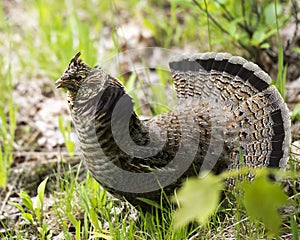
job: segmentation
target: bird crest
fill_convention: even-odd
[[[83,63],[81,59],[79,59],[79,58],[81,54],[79,51],[71,60],[67,68],[62,75],[56,82],[56,87],[59,88],[65,88],[72,91],[78,90],[79,87],[81,83],[87,76],[90,72],[91,68],[87,64]]]

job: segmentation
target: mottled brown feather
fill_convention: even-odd
[[[72,117],[77,130],[85,163],[95,179],[104,187],[113,194],[119,197],[123,197],[135,204],[142,204],[137,198],[142,197],[158,201],[160,197],[160,184],[164,187],[165,192],[169,195],[189,176],[194,176],[204,169],[212,170],[217,173],[229,168],[233,168],[244,164],[248,166],[257,167],[264,166],[285,168],[288,159],[290,138],[290,124],[288,110],[276,88],[270,85],[271,78],[256,65],[240,57],[236,57],[226,53],[204,53],[190,56],[180,57],[170,62],[170,67],[179,103],[177,108],[167,113],[156,116],[149,120],[140,120],[134,112],[132,99],[127,94],[122,84],[115,78],[106,73],[100,68],[92,68],[83,63],[79,58],[80,53],[74,57],[60,79],[56,82],[56,86],[68,89],[67,97]],[[152,172],[160,180],[159,184],[147,176]],[[141,178],[137,174],[144,174],[145,178]],[[244,157],[240,159],[240,152]]]

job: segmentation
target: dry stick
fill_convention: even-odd
[[[212,15],[208,12],[207,11],[207,15],[218,28],[224,33],[230,36],[230,33],[219,24]],[[248,51],[250,53],[252,52],[250,48],[245,45],[240,41],[237,41],[241,47],[242,47]],[[193,1],[196,5],[201,11],[205,12],[205,11],[197,1],[198,0],[193,0]]]
[[[209,12],[208,14],[207,4],[206,0],[204,0],[205,5],[205,9],[207,20],[207,27],[208,31],[209,45],[210,51],[212,50],[211,41],[211,36],[210,27],[209,14],[208,16]]]
[[[285,51],[283,52],[285,52],[289,49],[291,44],[290,43],[294,42],[297,36],[299,28],[299,23],[300,21],[298,17],[298,5],[296,1],[294,0],[291,1],[292,3],[293,16],[295,19],[295,30],[292,38],[290,42],[288,39],[287,44],[285,48]]]

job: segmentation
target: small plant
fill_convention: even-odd
[[[17,106],[13,102],[12,92],[11,71],[10,67],[8,67],[7,73],[2,75],[3,79],[0,83],[0,88],[3,93],[0,97],[0,188],[5,188],[7,184],[8,174],[9,176],[9,170],[12,162],[13,156],[13,147],[16,128],[17,122]]]
[[[285,99],[286,87],[286,81],[287,65],[284,65],[284,50],[281,39],[280,34],[280,28],[279,24],[278,15],[279,14],[277,8],[277,1],[275,1],[275,5],[274,7],[276,27],[277,34],[278,50],[278,69],[277,78],[275,82],[275,85],[283,98],[284,99]]]
[[[268,231],[267,234],[274,237],[279,233],[282,220],[281,220],[277,211],[279,207],[287,203],[288,198],[283,192],[280,186],[268,179],[271,173],[274,174],[274,172],[267,169],[246,169],[227,171],[217,176],[211,174],[203,175],[196,179],[191,179],[186,182],[183,187],[178,193],[175,199],[179,204],[180,208],[176,211],[175,218],[175,227],[179,227],[184,225],[193,220],[195,220],[201,224],[207,224],[211,216],[216,212],[219,207],[220,196],[224,186],[223,185],[224,180],[233,177],[238,181],[237,178],[242,175],[246,176],[250,170],[252,174],[255,173],[256,177],[253,182],[245,181],[241,184],[236,182],[236,191],[243,195],[237,197],[242,199],[241,201],[251,221],[255,222],[260,221],[263,223]]]
[[[230,0],[226,1],[215,1],[193,0],[195,6],[199,8],[201,12],[207,15],[208,22],[212,23],[211,27],[215,30],[217,30],[226,35],[237,44],[248,52],[251,56],[255,56],[256,51],[259,49],[265,49],[270,47],[268,40],[277,33],[276,24],[281,28],[290,16],[283,14],[283,6],[279,3],[267,1],[256,2],[244,1],[238,2]],[[213,29],[209,29],[210,32]],[[227,40],[223,38],[223,40]]]
[[[157,82],[151,82],[151,81],[147,67],[145,67],[146,71],[145,76],[146,79],[137,78],[137,74],[135,73],[130,74],[130,75],[126,81],[123,76],[118,76],[118,79],[125,85],[126,91],[133,99],[135,112],[139,115],[143,115],[142,110],[146,111],[148,116],[153,116],[168,112],[171,108],[175,106],[176,97],[175,91],[169,84],[170,79],[171,77],[169,72],[159,68],[156,69],[158,80]],[[137,93],[143,93],[141,98],[141,94]]]
[[[292,112],[291,119],[291,120],[295,121],[293,120],[297,120],[300,121],[300,104],[297,104]]]
[[[152,34],[158,45],[164,47],[168,48],[175,45],[176,46],[184,45],[187,42],[191,43],[191,40],[197,38],[197,33],[199,32],[199,28],[198,19],[195,15],[195,11],[189,1],[181,1],[173,0],[171,1],[163,1],[159,3],[164,11],[160,11],[156,8],[152,8],[148,6],[142,10],[146,13],[143,17],[143,23],[146,28],[150,30]]]
[[[58,120],[59,122],[59,128],[62,134],[64,139],[65,145],[70,156],[71,157],[75,156],[74,155],[75,145],[71,138],[71,125],[70,121],[68,121],[64,123],[64,120],[62,116],[60,116]]]
[[[37,192],[37,194],[34,200],[28,195],[28,193],[21,191],[19,195],[21,199],[24,206],[24,208],[21,204],[14,202],[10,202],[11,205],[16,207],[22,212],[22,216],[25,221],[30,224],[33,231],[38,238],[43,240],[44,239],[51,239],[51,232],[49,232],[49,228],[47,223],[44,218],[44,197],[45,189],[47,182],[48,178],[47,178],[42,181],[38,187]]]
[[[104,208],[107,200],[106,190],[100,189],[98,183],[92,178],[88,175],[84,185],[80,186],[78,190],[78,193],[81,200],[81,205],[84,210],[84,217],[90,224],[89,230],[91,235],[95,238],[99,238],[107,240],[112,240],[113,238],[107,232],[103,230],[103,225],[99,216],[97,210],[103,213],[107,212],[108,209]],[[90,191],[86,191],[87,188]],[[88,238],[88,236],[84,237]]]
[[[21,57],[19,59],[23,67],[36,72],[39,68],[40,73],[54,79],[58,78],[57,73],[62,72],[61,66],[65,66],[59,62],[64,63],[65,59],[69,59],[78,50],[83,51],[86,57],[85,60],[91,64],[95,64],[96,60],[96,47],[93,43],[94,38],[101,36],[100,32],[102,27],[101,21],[97,21],[97,23],[90,24],[88,19],[84,20],[80,19],[77,9],[73,6],[77,5],[75,0],[45,2],[40,0],[36,0],[31,4],[26,7],[37,9],[38,19],[38,29],[36,34],[29,34],[24,37],[24,42],[33,60],[29,62]],[[93,32],[98,33],[100,34],[91,36],[91,28],[93,28]],[[31,44],[37,41],[35,40],[39,39],[39,44]],[[39,51],[40,46],[43,46],[43,52]]]
[[[9,105],[9,126],[6,122],[6,115],[3,109],[0,109],[0,144],[1,142],[0,148],[1,146],[0,153],[0,188],[2,188],[6,187],[9,173],[9,170],[12,162],[13,156],[13,148],[14,138],[16,126],[16,116],[17,108],[12,102],[12,100],[10,100]]]
[[[65,239],[73,239],[74,236],[76,240],[84,239],[97,238],[109,240],[113,238],[102,229],[102,222],[103,216],[111,217],[107,211],[108,205],[112,206],[113,203],[107,201],[106,191],[100,188],[96,181],[88,174],[86,178],[79,184],[78,179],[82,165],[80,163],[75,174],[72,169],[64,170],[64,177],[57,180],[60,184],[60,192],[65,193],[62,195],[60,194],[55,197],[56,201],[53,208],[59,220],[60,229],[62,229]],[[74,233],[70,233],[69,227],[72,226]]]

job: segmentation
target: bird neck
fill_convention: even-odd
[[[130,156],[119,147],[121,143],[127,142],[130,138],[135,142],[134,136],[142,136],[139,139],[138,144],[143,144],[143,139],[146,144],[147,134],[145,128],[135,113],[133,107],[134,105],[130,96],[125,91],[121,84],[106,84],[106,87],[93,96],[84,96],[86,95],[76,97],[76,102],[71,105],[70,106],[73,118],[78,134],[80,141],[85,143],[92,134],[96,133],[97,137],[97,141],[100,145],[103,151],[107,157],[111,158],[114,163],[122,167],[130,157]],[[116,157],[123,159],[123,162],[119,161]]]

